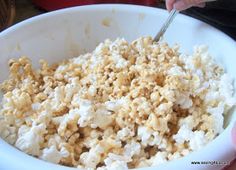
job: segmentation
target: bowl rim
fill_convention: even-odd
[[[47,12],[42,14],[37,15],[19,22],[15,24],[0,32],[0,37],[10,33],[12,31],[13,31],[19,27],[30,24],[31,22],[35,22],[37,20],[43,19],[46,17],[52,16],[59,15],[63,13],[71,12],[79,10],[86,10],[84,11],[90,10],[106,8],[111,9],[115,8],[121,10],[123,9],[121,8],[130,8],[128,9],[134,11],[138,8],[145,10],[145,11],[150,10],[155,13],[155,9],[157,11],[162,11],[162,12],[167,14],[168,12],[164,9],[156,7],[145,6],[141,5],[127,4],[112,4],[106,3],[108,4],[100,4],[86,5],[71,7],[65,8]],[[229,41],[236,42],[234,39],[219,29],[205,22],[188,15],[181,13],[177,14],[183,18],[183,19],[187,20],[191,20],[197,22],[202,23],[207,26],[210,27],[215,31],[220,34],[225,36]]]

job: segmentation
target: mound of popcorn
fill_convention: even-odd
[[[184,156],[192,152],[200,149],[222,132],[224,125],[224,117],[236,102],[233,91],[232,79],[225,72],[210,56],[205,46],[196,47],[192,55],[180,54],[178,44],[170,48],[166,42],[155,42],[149,37],[136,39],[132,44],[121,38],[114,41],[106,40],[98,45],[94,51],[50,66],[46,61],[40,60],[41,66],[38,70],[32,68],[31,61],[26,57],[9,60],[10,76],[1,85],[3,96],[0,111],[0,136],[9,143],[28,154],[49,162],[85,169],[110,170],[155,166]]]

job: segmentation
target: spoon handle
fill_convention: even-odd
[[[154,41],[158,42],[159,40],[163,35],[169,26],[171,22],[172,22],[174,18],[179,12],[178,10],[174,9],[172,9],[167,20],[165,22],[158,33],[157,34],[154,39]]]

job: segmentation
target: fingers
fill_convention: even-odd
[[[169,12],[173,9],[174,4],[176,0],[166,0],[166,7]]]
[[[206,3],[199,3],[201,4],[197,4],[196,7],[203,8],[206,6]]]
[[[206,0],[177,0],[176,2],[175,0],[173,7],[176,9],[180,11],[187,9],[193,6],[201,7],[205,7],[205,4]]]

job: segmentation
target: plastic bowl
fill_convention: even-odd
[[[0,78],[0,82],[7,78],[8,72],[8,68],[7,63],[10,58],[15,58],[24,55],[28,56],[36,67],[39,59],[46,59],[51,63],[56,62],[69,57],[77,56],[81,53],[94,49],[97,44],[108,38],[113,40],[118,37],[123,37],[129,41],[131,41],[141,36],[149,35],[154,36],[168,15],[166,11],[154,8],[130,5],[92,5],[65,9],[49,13],[26,20],[0,33],[0,65],[1,71]],[[169,29],[166,33],[165,38],[169,44],[180,43],[182,51],[190,53],[196,44],[208,44],[210,53],[216,58],[216,60],[225,67],[228,73],[236,80],[236,68],[233,63],[236,63],[236,43],[229,37],[223,33],[208,25],[195,19],[179,14]],[[161,165],[158,168],[162,170],[179,169],[193,170],[198,169],[220,169],[234,157],[234,152],[230,136],[232,127],[235,120],[235,113],[232,111],[226,118],[226,128],[217,138],[198,151],[194,152],[187,156]],[[28,170],[51,170],[72,169],[70,168],[48,163],[23,153],[0,139],[0,166],[2,170],[8,169],[13,170],[17,170],[21,169]],[[210,164],[193,164],[192,161],[221,161],[222,165]],[[157,167],[149,167],[145,170],[157,169]]]

